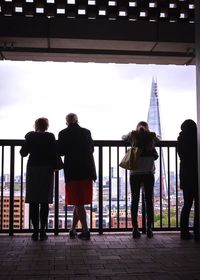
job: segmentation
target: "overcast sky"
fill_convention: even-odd
[[[57,138],[59,131],[65,127],[65,116],[70,112],[77,113],[80,125],[91,130],[92,134],[94,140],[114,140],[121,139],[122,135],[135,128],[136,124],[142,120],[146,121],[149,107],[152,78],[155,77],[157,79],[162,131],[162,139],[169,140],[176,140],[179,132],[181,123],[187,118],[191,118],[196,121],[196,75],[194,66],[162,66],[150,65],[116,64],[76,63],[34,62],[22,62],[0,61],[0,139],[22,139],[28,131],[33,130],[33,125],[36,118],[44,116],[48,118],[50,123],[49,131],[53,132]]]

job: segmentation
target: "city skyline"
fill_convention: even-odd
[[[132,228],[130,207],[131,199],[131,194],[129,181],[127,179],[127,173],[122,169],[118,167],[118,161],[116,161],[116,150],[110,149],[110,158],[108,155],[108,151],[104,150],[102,157],[104,161],[102,165],[102,178],[98,177],[93,186],[93,200],[91,206],[87,206],[87,218],[90,226],[92,222],[92,228],[97,228],[99,224],[99,218],[100,204],[99,195],[102,194],[102,219],[103,227],[107,228],[109,227],[114,228],[118,227],[123,228],[125,227]],[[156,168],[154,196],[154,213],[156,221],[160,214],[160,207],[167,208],[170,198],[170,209],[172,208],[177,211],[175,196],[181,202],[182,197],[177,194],[176,187],[176,173],[170,169],[169,171],[170,180],[166,180],[167,178],[164,167],[160,170],[159,163]],[[14,228],[30,228],[29,211],[29,207],[25,200],[26,176],[25,172],[22,177],[17,175],[16,175],[16,168],[15,166],[14,187]],[[63,171],[59,171],[58,194],[58,226],[60,228],[70,228],[73,214],[72,207],[65,205],[65,185]],[[152,82],[149,106],[147,120],[150,124],[150,128],[158,134],[162,138],[161,130],[160,109],[158,99],[159,98],[157,82],[153,77]],[[1,200],[2,219],[3,223],[0,226],[2,228],[9,228],[10,222],[9,214],[10,204],[10,182],[11,178],[10,174],[4,173],[3,178],[0,177],[1,182],[3,182],[3,196]],[[48,228],[51,229],[55,227],[55,207],[54,203],[50,205],[50,210],[48,220]],[[139,227],[142,227],[142,209],[140,205],[139,209],[138,218]],[[160,181],[161,175],[164,180],[165,184],[160,188]],[[161,222],[157,221],[154,225],[157,227]],[[159,157],[163,156],[162,151]],[[120,153],[125,152],[120,149]],[[101,187],[101,193],[99,190],[100,185]],[[97,162],[98,154],[95,162]],[[167,223],[167,218],[165,223]]]
[[[179,132],[181,123],[187,118],[193,118],[196,122],[196,89],[195,66],[150,65],[87,63],[66,63],[44,62],[24,62],[0,61],[0,68],[1,79],[0,86],[0,115],[1,139],[23,139],[27,131],[33,130],[33,125],[36,118],[43,116],[48,117],[50,122],[49,131],[53,132],[57,138],[58,132],[66,126],[65,121],[66,114],[70,112],[78,113],[80,125],[90,129],[94,140],[120,140],[122,135],[135,128],[138,121],[147,119],[151,87],[152,77],[156,77],[159,90],[159,98],[161,117],[161,122],[163,123],[162,132],[164,140],[176,140]]]

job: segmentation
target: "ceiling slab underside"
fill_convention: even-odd
[[[194,1],[182,0],[178,0],[158,1],[154,0],[144,1],[130,1],[126,0],[120,1],[71,0],[59,1],[50,0],[42,1],[35,0],[13,1],[0,1],[0,59],[14,60],[53,61],[103,62],[126,63],[170,64],[187,65],[195,64],[195,46]]]

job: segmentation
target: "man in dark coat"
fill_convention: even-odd
[[[192,236],[189,230],[189,218],[191,209],[194,201],[194,238],[199,240],[199,214],[198,191],[198,168],[197,145],[197,128],[196,123],[192,120],[188,119],[183,122],[181,126],[181,131],[178,137],[177,142],[177,148],[178,154],[180,158],[180,187],[183,191],[184,204],[181,213],[180,221],[181,235],[181,239],[190,239]]]
[[[74,213],[72,225],[70,232],[70,238],[74,238],[76,234],[75,228],[79,219],[83,228],[82,232],[78,237],[86,240],[90,238],[89,230],[88,229],[86,219],[86,214],[84,204],[88,204],[92,202],[92,181],[96,181],[96,172],[94,160],[93,156],[94,148],[94,144],[89,130],[85,128],[80,127],[78,123],[78,119],[77,114],[71,113],[66,116],[66,123],[68,127],[59,132],[58,141],[58,150],[60,155],[65,157],[64,160],[64,171],[66,186],[66,203],[69,204],[74,205]]]

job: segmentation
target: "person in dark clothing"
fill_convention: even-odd
[[[136,169],[130,171],[130,176],[131,198],[131,213],[133,230],[132,234],[133,238],[139,238],[141,235],[138,229],[138,220],[137,222],[138,214],[138,207],[140,196],[140,190],[142,186],[144,191],[145,196],[145,200],[147,216],[147,237],[152,239],[153,235],[152,227],[153,219],[153,197],[154,177],[155,167],[154,162],[158,157],[157,151],[156,151],[154,146],[158,139],[155,133],[150,131],[147,122],[142,121],[137,124],[136,130],[131,131],[126,135],[122,136],[122,140],[129,142],[132,146],[141,148],[141,154],[138,161],[138,165]]]
[[[198,167],[197,144],[197,127],[195,122],[190,119],[186,119],[181,125],[181,131],[177,139],[177,151],[180,158],[180,187],[183,192],[184,204],[181,213],[180,222],[181,236],[180,234],[181,239],[191,239],[192,235],[189,230],[189,218],[191,209],[194,202],[194,238],[197,239],[199,238],[199,214],[198,191]]]
[[[21,156],[26,157],[29,153],[29,158],[27,163],[26,182],[26,198],[25,202],[30,204],[30,217],[33,225],[33,229],[32,240],[38,240],[39,228],[39,219],[40,221],[40,240],[46,240],[48,237],[45,231],[47,224],[48,215],[49,211],[49,203],[53,203],[53,191],[54,169],[56,158],[56,142],[54,134],[47,132],[49,124],[48,119],[44,118],[40,118],[35,121],[35,131],[32,131],[26,134],[24,143],[20,151]]]
[[[88,129],[80,127],[78,123],[78,119],[77,114],[71,113],[66,116],[66,123],[68,127],[59,132],[58,139],[58,150],[60,155],[64,157],[64,171],[66,187],[66,205],[74,205],[73,218],[72,224],[71,228],[69,232],[70,238],[75,238],[77,234],[76,231],[76,227],[79,219],[82,225],[82,232],[77,236],[84,240],[90,240],[90,233],[87,224],[85,206],[83,205],[92,203],[92,195],[93,183],[96,179],[96,172],[94,160],[93,156],[94,148],[94,144],[91,135],[91,133]]]

